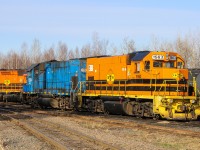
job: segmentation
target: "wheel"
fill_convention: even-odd
[[[198,115],[197,120],[200,121],[200,116],[199,117]]]
[[[161,118],[159,114],[154,114],[153,119],[155,120],[159,120]]]
[[[109,113],[105,108],[104,113],[105,115],[109,115]]]

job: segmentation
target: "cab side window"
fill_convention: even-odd
[[[153,67],[162,67],[162,62],[156,61],[153,62]]]
[[[178,62],[177,65],[178,70],[179,69],[183,69],[183,63],[182,62]]]
[[[174,62],[166,62],[165,66],[167,67],[165,68],[174,68]]]
[[[146,70],[150,70],[150,61],[145,61],[145,65],[144,69]]]
[[[139,63],[135,63],[136,70],[134,71],[136,72],[140,72],[140,63],[138,62]]]

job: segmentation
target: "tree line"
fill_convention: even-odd
[[[160,40],[159,38],[155,37],[152,38],[151,46],[151,50],[168,51],[178,52],[182,57],[185,60],[186,68],[200,68],[200,32],[197,32],[193,33],[188,33],[183,36],[179,35],[178,34],[174,41],[170,41]]]
[[[8,53],[4,54],[0,52],[0,69],[25,69],[32,64],[34,64],[46,61],[54,60],[63,61],[75,58],[89,57],[94,56],[106,55],[110,54],[114,55],[125,54],[136,51],[135,45],[135,41],[129,37],[125,37],[122,41],[122,43],[118,48],[107,40],[103,39],[100,39],[98,33],[94,33],[92,37],[92,42],[84,45],[81,48],[77,47],[73,49],[69,49],[66,43],[62,42],[57,43],[56,47],[52,46],[46,49],[42,50],[40,41],[38,39],[34,39],[32,44],[30,47],[25,43],[22,44],[20,50],[17,51],[11,50]],[[177,36],[174,41],[169,41],[161,40],[154,36],[152,39],[150,44],[146,49],[153,51],[172,51],[177,52],[184,58],[186,63],[186,67],[191,68],[200,68],[200,34],[191,34],[191,33],[184,36],[178,35]]]

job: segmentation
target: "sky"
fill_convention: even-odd
[[[101,0],[97,1],[91,0],[0,0],[0,51],[5,53],[12,49],[18,51],[23,43],[27,43],[30,48],[34,39],[38,39],[40,41],[42,49],[48,48],[56,44],[60,41],[67,43],[68,47],[73,49],[77,46],[80,48],[87,43],[91,43],[92,36],[96,31],[100,38],[108,40],[110,44],[113,44],[119,46],[123,39],[127,37],[134,40],[136,45],[137,50],[147,49],[153,36],[168,40],[174,40],[179,33],[183,35],[189,32],[193,32],[200,31],[200,0]]]

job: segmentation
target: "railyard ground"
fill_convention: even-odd
[[[105,123],[105,118],[99,117],[97,116],[89,121],[86,119],[78,119],[71,116],[44,116],[33,113],[34,117],[38,117],[42,120],[47,120],[53,123],[57,123],[63,126],[71,127],[76,130],[93,137],[109,143],[116,146],[120,149],[131,150],[141,150],[145,149],[152,150],[200,150],[200,138],[189,135],[176,134],[171,131],[162,131],[150,128],[150,129],[137,126],[130,128],[121,126],[117,126]],[[34,150],[43,149],[47,150],[50,149],[54,149],[50,145],[38,139],[20,127],[12,123],[8,120],[4,120],[0,119],[0,149],[7,150]],[[171,122],[169,121],[163,120],[158,122],[158,124],[165,124],[166,127]],[[84,148],[80,148],[84,150]]]

